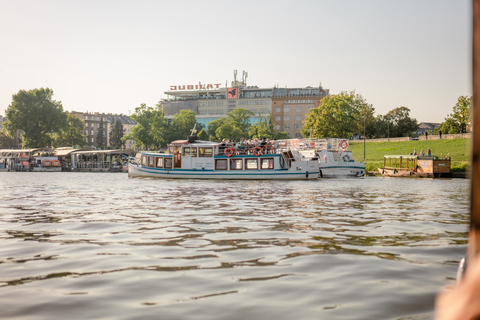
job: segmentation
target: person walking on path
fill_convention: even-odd
[[[439,130],[439,138],[441,141],[442,137],[442,132],[443,131]]]
[[[428,131],[425,131],[425,139],[428,140]]]

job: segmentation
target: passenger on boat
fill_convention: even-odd
[[[244,148],[245,142],[244,138],[241,138],[239,143],[238,146],[240,154],[243,154],[244,152]]]
[[[266,154],[267,147],[266,145],[267,141],[266,143],[266,138],[263,138],[261,142],[260,141],[260,146],[262,150],[263,153]]]
[[[274,138],[273,143],[273,151],[274,155],[276,153],[278,148],[279,148],[279,144],[276,138]]]
[[[226,149],[226,142],[224,138],[219,146],[218,145],[219,154],[224,154],[224,150]]]
[[[415,147],[414,150],[413,155],[417,155],[417,151]]]
[[[234,150],[234,154],[237,155],[239,154],[238,149],[239,149],[239,145],[234,139],[233,144]]]

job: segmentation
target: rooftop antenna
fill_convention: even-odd
[[[234,81],[236,84],[237,80],[237,70],[234,70]]]
[[[247,86],[247,84],[248,72],[243,73],[245,74],[245,76],[244,85]]]

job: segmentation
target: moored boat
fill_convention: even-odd
[[[220,143],[195,140],[192,136],[187,140],[176,141],[169,145],[168,153],[145,151],[138,153],[134,159],[130,161],[128,171],[129,177],[135,178],[140,177],[179,179],[228,179],[251,180],[282,180],[317,179],[319,174],[319,165],[317,159],[305,159],[297,150],[283,149],[265,149],[258,146],[249,150],[238,151],[231,148],[223,149]]]
[[[324,178],[327,177],[360,177],[365,175],[365,164],[359,159],[354,159],[352,153],[349,149],[349,141],[346,139],[332,139],[318,140],[306,139],[299,142],[299,147],[300,151],[305,157],[310,158],[317,157],[319,162],[319,175]]]
[[[58,172],[62,171],[60,160],[54,151],[42,151],[36,153],[32,155],[30,171],[43,172]]]
[[[384,164],[383,168],[378,168],[379,173],[385,176],[396,177],[426,177],[430,178],[437,177],[446,177],[450,175],[451,171],[451,160],[449,156],[442,159],[440,159],[436,156],[401,155],[386,155],[384,158]]]

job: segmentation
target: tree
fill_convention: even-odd
[[[216,131],[216,137],[220,140],[224,139],[228,140],[232,139],[236,141],[240,141],[240,138],[245,137],[243,131],[239,128],[233,123],[229,121],[227,121],[219,127]]]
[[[248,134],[253,138],[265,138],[272,139],[276,137],[275,131],[275,127],[273,121],[273,117],[271,113],[269,116],[262,116],[259,121],[249,127],[249,131]]]
[[[96,146],[97,148],[102,150],[106,148],[106,135],[103,118],[104,117],[100,117],[100,121],[98,130],[97,131],[96,142]]]
[[[81,133],[84,131],[84,121],[75,116],[73,113],[67,113],[67,120],[65,126],[61,128],[58,132],[54,134],[53,147],[61,147],[79,145],[77,146],[83,147],[87,145],[85,138],[87,137]]]
[[[10,136],[6,128],[4,128],[0,130],[0,149],[11,149],[13,146],[14,138]]]
[[[252,111],[246,109],[240,108],[236,108],[231,111],[232,112],[227,113],[227,119],[235,126],[242,131],[243,135],[243,137],[248,137],[248,132],[251,125],[250,120],[251,117],[255,115],[256,114]]]
[[[115,149],[120,149],[125,147],[125,141],[121,140],[124,135],[124,129],[121,121],[119,117],[117,117],[115,122],[113,123],[112,123],[109,134],[110,146]]]
[[[198,136],[200,140],[207,141],[209,140],[209,135],[205,129],[203,127],[197,135]]]
[[[457,102],[453,108],[453,112],[446,117],[444,122],[441,124],[440,129],[443,133],[450,134],[460,133],[461,131],[466,132],[467,128],[470,123],[470,114],[472,102],[472,97],[464,96],[460,96]]]
[[[6,112],[6,116],[7,120],[4,124],[10,136],[14,136],[17,130],[23,131],[22,138],[22,143],[24,148],[30,148],[51,146],[54,133],[59,131],[66,123],[67,116],[63,109],[61,102],[53,100],[53,90],[46,88],[28,90],[21,90],[13,96],[12,102],[9,106]]]
[[[406,107],[402,106],[393,109],[383,116],[378,116],[376,125],[377,127],[377,135],[381,137],[403,137],[412,135],[412,133],[418,129],[418,124],[415,118],[409,118],[410,109]]]
[[[280,132],[276,134],[275,138],[278,140],[287,139],[289,139],[289,137],[288,133],[284,131],[285,132]]]
[[[216,134],[216,131],[227,119],[225,116],[224,118],[220,118],[209,122],[207,131],[213,141],[221,141],[217,138]]]
[[[369,110],[373,110],[371,105],[367,104],[362,96],[353,92],[341,92],[340,94],[334,95],[322,99],[319,107],[311,109],[305,120],[304,125],[301,131],[304,137],[325,138],[350,138],[354,133],[363,132],[363,116],[362,111],[367,117]]]
[[[171,140],[184,140],[188,138],[191,134],[192,130],[196,124],[196,115],[194,111],[185,109],[176,114],[173,117],[172,124],[172,132],[173,134]]]
[[[146,149],[152,148],[157,149],[161,146],[166,144],[169,140],[171,129],[166,120],[163,109],[160,104],[157,104],[155,108],[149,107],[145,104],[142,104],[135,109],[135,113],[131,115],[131,118],[138,123],[132,127],[130,134],[123,137],[122,141],[131,140],[135,140],[135,147]]]

